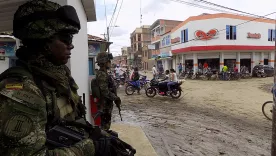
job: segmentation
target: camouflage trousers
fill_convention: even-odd
[[[111,122],[113,107],[113,101],[105,100],[100,102],[99,102],[97,106],[98,110],[99,111],[103,114],[100,115],[101,119],[101,128],[105,130],[109,130],[111,126]]]

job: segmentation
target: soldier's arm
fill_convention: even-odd
[[[114,101],[117,97],[114,93],[110,92],[108,86],[108,74],[102,73],[102,72],[98,74],[97,77],[97,81],[100,88],[101,93],[101,97],[102,96],[111,100]]]
[[[30,81],[19,82],[17,81],[11,81],[11,79],[0,82],[0,150],[0,155],[11,155],[15,156],[28,155],[70,156],[77,156],[81,155],[88,156],[94,156],[94,148],[93,141],[88,139],[84,140],[69,148],[57,148],[49,151],[45,145],[46,141],[46,137],[45,128],[47,122],[47,118],[46,103],[39,89]]]

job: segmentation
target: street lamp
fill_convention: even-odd
[[[108,26],[107,29],[107,39],[108,43],[110,39],[110,32],[109,34],[110,27],[120,27],[116,25],[114,26]],[[108,53],[110,53],[110,46],[108,46]]]

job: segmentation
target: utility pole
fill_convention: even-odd
[[[272,135],[271,152],[271,156],[276,156],[276,95],[275,97],[276,89],[275,85],[276,83],[276,61],[275,63],[276,57],[276,19],[275,17],[275,22],[274,39],[275,44],[274,61],[274,77],[273,94],[273,99],[274,103],[273,106],[273,111],[272,116],[273,114],[272,121]],[[273,39],[273,34],[272,37]]]
[[[108,35],[110,35],[109,32],[109,27],[107,27],[107,39],[108,43],[110,40],[110,36]],[[110,53],[110,44],[108,47],[108,53]]]

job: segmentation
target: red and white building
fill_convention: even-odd
[[[233,66],[235,63],[240,71],[240,66],[247,66],[252,72],[252,68],[259,63],[274,66],[275,25],[275,20],[265,19],[257,19],[254,17],[253,17],[220,13],[216,14],[204,14],[197,16],[193,16],[187,19],[170,31],[171,41],[171,51],[173,55],[173,67],[176,68],[178,63],[182,63],[186,65],[189,63],[197,72],[199,63],[203,64],[205,61],[213,68],[222,69],[223,65]]]

